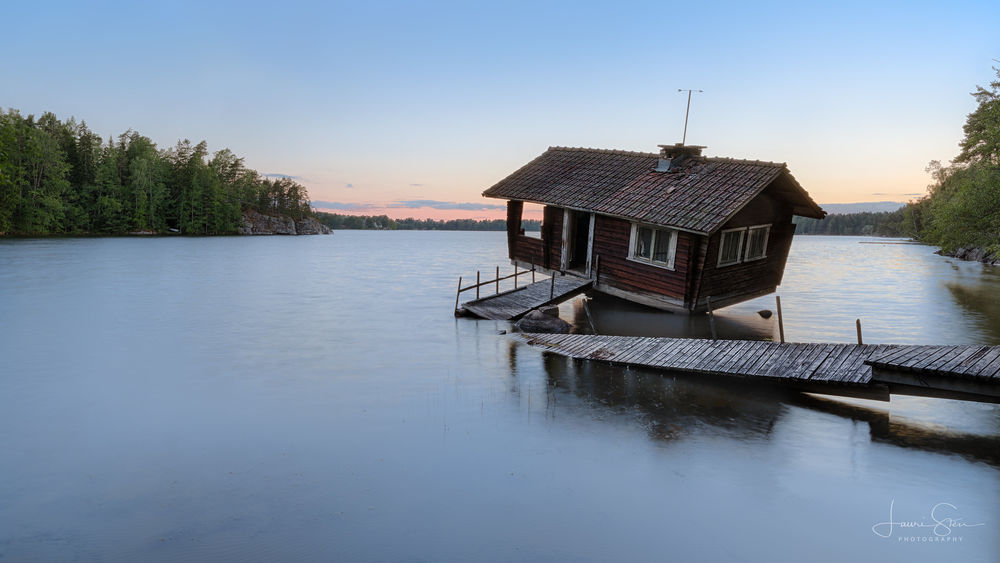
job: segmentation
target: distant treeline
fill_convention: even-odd
[[[400,230],[438,230],[461,231],[506,231],[506,219],[489,220],[460,219],[448,220],[418,219],[413,218],[399,219],[392,219],[385,215],[369,216],[342,215],[324,212],[315,212],[316,219],[332,229]],[[540,221],[534,220],[523,220],[522,225],[527,231],[540,230]]]
[[[969,247],[984,249],[988,253],[1000,256],[1000,69],[994,68],[998,78],[989,84],[989,88],[977,87],[973,94],[979,106],[967,116],[958,156],[947,167],[934,160],[926,169],[933,174],[933,182],[928,188],[928,195],[892,213],[863,213],[830,216],[820,221],[798,218],[797,234],[840,234],[906,236],[940,247],[946,252]]]
[[[312,214],[306,188],[288,178],[270,179],[244,167],[243,160],[226,148],[209,155],[205,140],[193,146],[187,139],[168,149],[159,149],[149,138],[131,130],[105,142],[83,122],[61,121],[48,111],[36,120],[32,115],[25,117],[13,109],[0,113],[0,234],[36,235],[97,233],[120,234],[139,231],[160,233],[172,231],[194,235],[238,233],[242,212],[248,210],[300,219]]]
[[[866,212],[846,214],[830,215],[821,220],[802,217],[795,217],[793,222],[797,224],[795,234],[838,235],[871,236],[879,236],[896,237],[903,236],[905,229],[903,224],[904,218],[902,209],[894,212]]]

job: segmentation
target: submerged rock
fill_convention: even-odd
[[[514,324],[514,330],[521,332],[552,333],[570,333],[571,325],[557,316],[552,315],[539,309],[536,309],[531,311]],[[556,308],[556,314],[558,314],[558,308]]]

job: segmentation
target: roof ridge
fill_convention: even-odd
[[[627,156],[658,157],[658,153],[651,153],[636,151],[630,151],[614,149],[607,149],[578,147],[556,146],[550,146],[549,150],[584,152],[600,154],[625,155]]]
[[[741,159],[726,157],[706,157],[705,160],[711,162],[722,162],[742,164],[750,164],[762,166],[766,166],[780,168],[787,168],[787,163],[746,159]]]

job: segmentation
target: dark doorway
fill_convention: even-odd
[[[590,230],[590,213],[577,211],[571,211],[570,216],[571,220],[569,233],[570,233],[568,264],[568,269],[576,270],[584,272],[587,264],[587,255]]]

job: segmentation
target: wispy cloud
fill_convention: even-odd
[[[403,201],[397,201],[390,204],[386,207],[393,208],[429,208],[441,210],[469,210],[480,211],[487,210],[506,209],[506,206],[501,204],[473,203],[448,202],[432,200],[407,200]]]
[[[412,187],[422,187],[426,184],[420,183],[410,183],[409,186]]]
[[[379,207],[369,203],[328,202],[330,201],[312,201],[311,204],[313,208],[330,209],[348,211],[354,211],[374,209]]]
[[[353,183],[348,183],[344,186],[347,188],[354,188]]]
[[[284,174],[280,173],[266,173],[262,175],[269,178],[278,178],[296,180],[301,180],[302,178],[301,176],[297,176]]]

